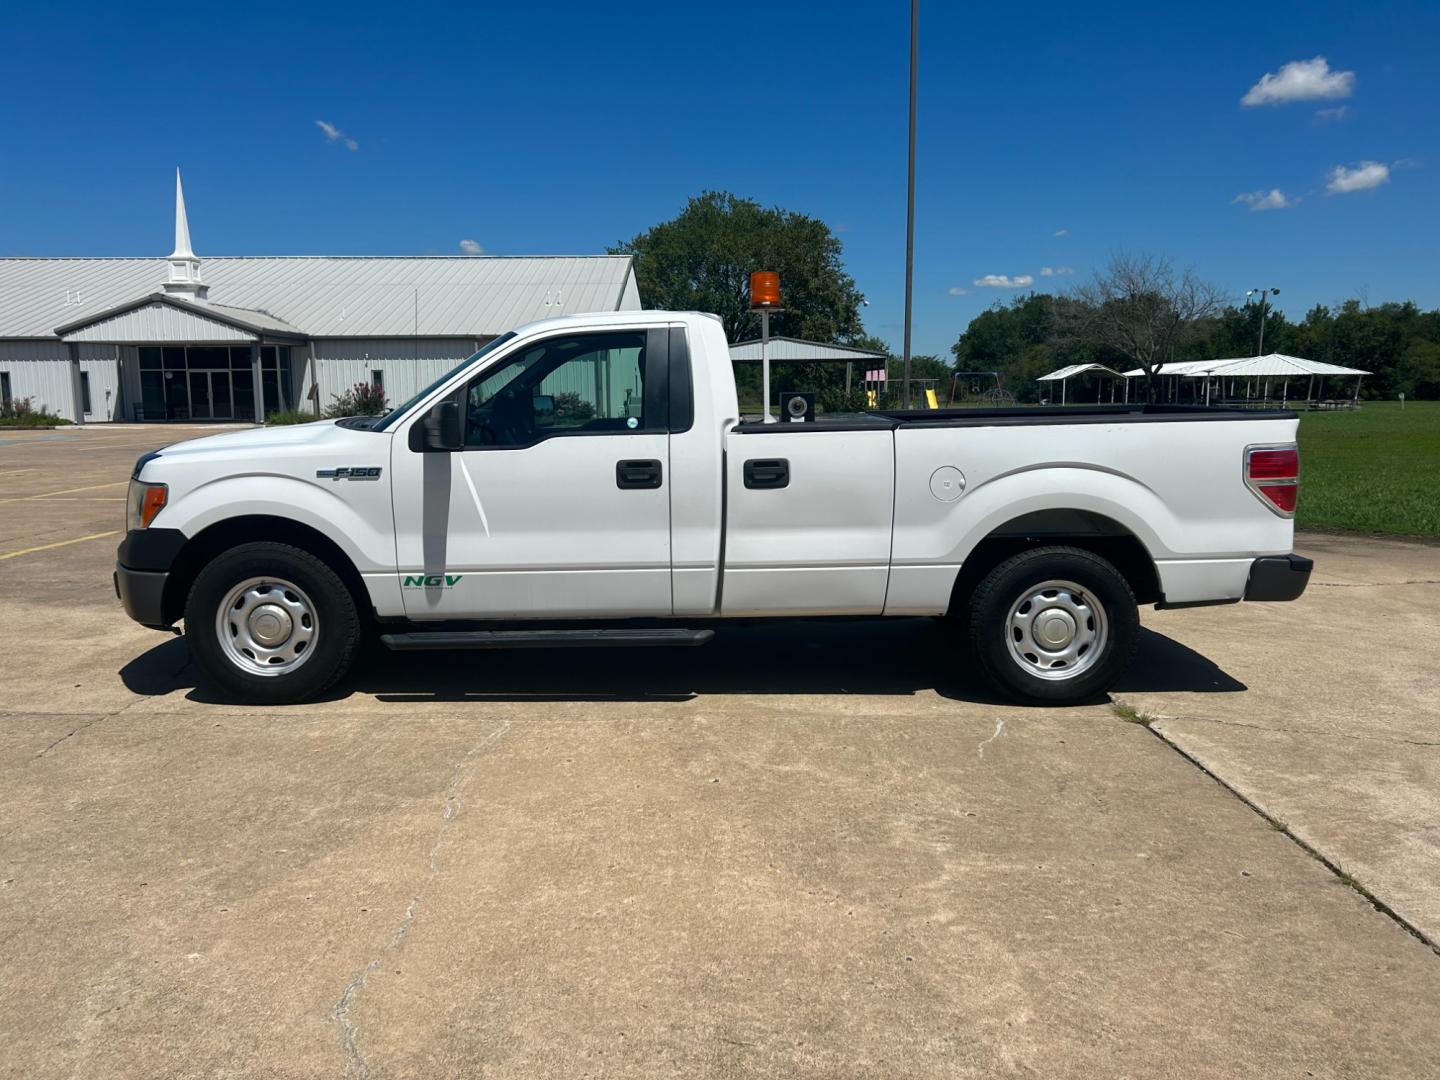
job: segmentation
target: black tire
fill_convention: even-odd
[[[334,571],[312,553],[286,544],[262,542],[240,545],[220,555],[202,569],[191,588],[185,610],[185,636],[193,660],[207,683],[227,696],[255,704],[289,704],[313,698],[331,687],[349,671],[361,640],[361,626],[355,598]],[[313,611],[313,650],[291,670],[275,674],[261,674],[242,667],[219,638],[219,614],[231,593],[243,583],[255,579],[275,579],[296,585]]]
[[[1129,667],[1137,643],[1139,623],[1135,597],[1125,578],[1111,563],[1086,550],[1062,545],[1028,550],[1001,563],[986,575],[968,601],[968,636],[970,652],[990,683],[1006,696],[1032,704],[1072,704],[1090,701],[1111,688]],[[1096,633],[1095,626],[1103,627],[1090,654],[1088,644],[1073,662],[1063,661],[1061,652],[1051,653],[1022,644],[1022,632],[1011,623],[1012,608],[1025,614],[1023,602],[1032,591],[1052,582],[1072,582],[1079,590],[1059,588],[1043,590],[1043,595],[1055,595],[1062,621],[1067,618],[1082,627],[1077,634]]]

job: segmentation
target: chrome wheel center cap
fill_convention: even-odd
[[[265,604],[256,608],[249,616],[249,632],[258,644],[268,647],[274,647],[286,641],[291,635],[293,624],[290,614],[276,604]]]
[[[1065,649],[1074,639],[1076,632],[1076,623],[1074,617],[1067,611],[1057,608],[1051,608],[1043,611],[1035,618],[1033,634],[1037,644],[1050,651],[1059,651]]]

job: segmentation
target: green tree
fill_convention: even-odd
[[[679,214],[612,248],[611,253],[633,255],[640,294],[647,306],[662,309],[704,311],[719,314],[730,342],[759,337],[761,321],[749,308],[749,275],[756,270],[775,270],[780,276],[784,310],[771,318],[771,334],[825,342],[850,342],[863,333],[859,310],[863,298],[843,266],[841,242],[822,220],[776,207],[771,209],[727,192],[708,191],[690,200]]]

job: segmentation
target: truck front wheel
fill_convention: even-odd
[[[280,543],[248,543],[224,552],[201,570],[192,586],[185,610],[185,635],[195,664],[210,683],[228,695],[252,703],[283,704],[307,700],[329,688],[349,670],[360,638],[359,615],[349,589],[327,565],[307,551]]]
[[[969,636],[972,652],[990,682],[1008,696],[1036,704],[1068,704],[1086,701],[1109,689],[1127,669],[1135,650],[1139,625],[1135,598],[1125,578],[1109,562],[1086,550],[1061,545],[1028,550],[996,566],[981,582],[969,604]]]

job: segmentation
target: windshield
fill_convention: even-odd
[[[393,409],[372,426],[368,430],[382,431],[393,425],[401,417],[416,405],[476,360],[488,354],[515,337],[515,332],[511,331],[492,340],[478,351],[465,359],[406,401]]]

